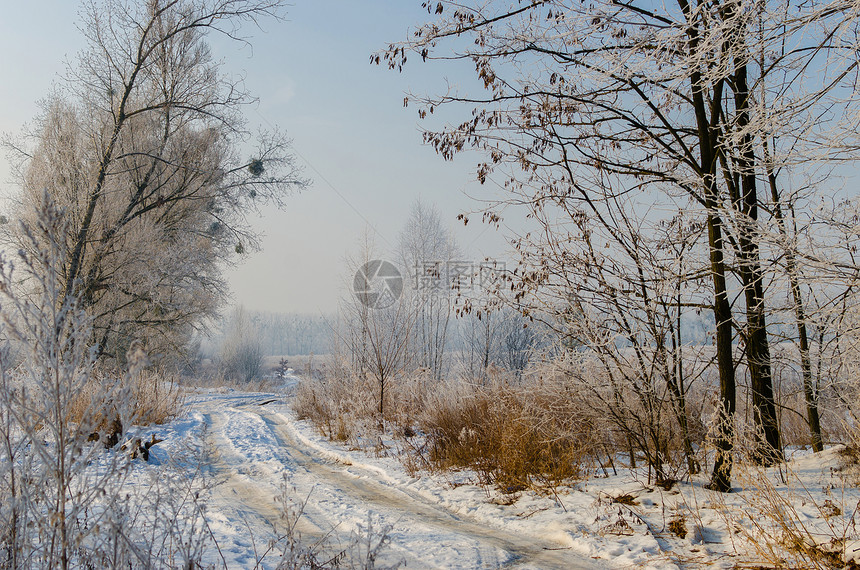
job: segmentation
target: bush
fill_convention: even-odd
[[[483,485],[494,485],[504,492],[528,488],[550,489],[567,480],[582,477],[584,460],[592,454],[594,426],[558,378],[546,381],[540,378],[507,376],[498,372],[485,384],[434,382],[424,369],[407,376],[393,378],[386,394],[387,423],[379,423],[375,387],[372,381],[355,373],[346,361],[334,359],[324,374],[302,376],[292,407],[299,418],[309,420],[329,439],[360,444],[359,435],[380,427],[395,428],[395,436],[409,439],[421,432],[427,437],[424,445],[409,441],[402,461],[411,466],[422,465],[437,469],[470,468],[477,472]]]
[[[421,427],[427,433],[430,461],[439,468],[462,467],[475,469],[485,484],[493,484],[502,491],[510,492],[526,488],[551,488],[566,480],[581,477],[583,462],[588,455],[591,425],[559,392],[546,385],[512,386],[498,382],[485,386],[464,384],[429,401]]]
[[[0,260],[1,334],[8,339],[9,349],[0,351],[0,559],[0,567],[114,567],[125,565],[159,566],[155,550],[133,543],[161,532],[173,533],[177,544],[191,544],[198,539],[187,533],[175,536],[176,524],[156,512],[149,513],[147,528],[135,528],[128,516],[129,509],[144,509],[147,503],[134,507],[125,486],[132,459],[129,454],[104,450],[120,442],[128,425],[164,422],[177,413],[182,400],[177,386],[160,375],[142,371],[147,359],[139,349],[128,355],[133,369],[124,375],[96,369],[90,318],[78,309],[78,298],[64,294],[58,269],[64,267],[64,250],[56,241],[66,234],[66,222],[45,194],[36,226],[21,226],[29,245],[17,254],[17,269],[5,259]],[[186,495],[170,505],[177,508],[188,503]]]
[[[172,375],[154,370],[142,370],[130,374],[96,368],[70,401],[69,416],[72,422],[85,423],[87,414],[94,414],[90,403],[99,398],[105,400],[100,407],[107,414],[98,414],[93,420],[97,431],[101,430],[116,419],[120,412],[127,416],[128,425],[144,426],[162,424],[174,418],[180,413],[185,399],[179,381]],[[122,396],[123,402],[115,401],[109,395]]]
[[[304,374],[297,388],[293,404],[293,408],[299,418],[311,421],[324,436],[337,441],[351,441],[366,427],[373,426],[377,413],[375,386],[372,381],[355,374],[348,365],[337,358],[333,358],[323,374]]]
[[[57,268],[64,267],[63,251],[57,237],[66,235],[67,224],[45,194],[36,226],[21,226],[28,245],[17,254],[20,270],[13,272],[12,263],[0,260],[0,291],[3,295],[2,334],[13,343],[22,360],[13,368],[6,354],[0,361],[0,527],[4,529],[0,565],[11,567],[64,567],[78,565],[103,544],[96,530],[99,520],[87,521],[109,490],[115,490],[125,473],[129,458],[116,454],[101,458],[102,446],[90,443],[91,435],[116,417],[122,426],[132,416],[128,387],[117,381],[95,385],[93,370],[95,351],[89,348],[91,337],[90,319],[78,309],[78,299],[64,294]]]

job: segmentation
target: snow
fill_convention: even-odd
[[[189,396],[185,415],[155,430],[165,441],[154,447],[151,463],[137,462],[132,480],[145,485],[143,473],[169,463],[190,469],[194,463],[184,458],[190,442],[203,442],[207,496],[205,518],[217,548],[208,553],[208,563],[232,568],[275,567],[279,558],[274,552],[261,557],[283,526],[284,500],[295,509],[306,499],[297,527],[306,542],[320,542],[319,552],[334,555],[346,549],[368,525],[387,530],[390,540],[377,563],[392,565],[403,562],[410,568],[492,568],[511,565],[522,568],[733,568],[741,561],[762,561],[764,554],[754,548],[763,534],[778,532],[768,514],[782,507],[788,520],[813,542],[829,546],[832,537],[844,534],[846,551],[860,558],[853,519],[860,496],[841,473],[838,450],[831,449],[817,455],[797,450],[786,467],[755,471],[736,468],[737,492],[721,495],[703,489],[704,478],[679,483],[668,491],[648,484],[644,472],[619,468],[616,474],[591,478],[547,496],[526,490],[510,498],[475,483],[471,472],[410,474],[397,458],[397,441],[383,440],[365,450],[345,448],[322,437],[308,422],[298,421],[290,408],[289,388],[277,393],[201,390]],[[683,539],[669,531],[672,520],[683,520],[687,533]],[[633,500],[615,501],[626,494]]]

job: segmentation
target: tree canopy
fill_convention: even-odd
[[[190,330],[215,313],[226,292],[221,270],[236,257],[256,246],[255,235],[246,220],[246,214],[265,204],[281,205],[286,194],[307,185],[289,151],[289,141],[279,132],[260,132],[253,146],[241,110],[254,100],[239,81],[230,78],[209,50],[208,35],[215,33],[243,42],[241,25],[255,24],[262,18],[281,18],[281,0],[106,0],[86,3],[82,27],[88,45],[55,91],[47,97],[31,135],[32,149],[22,153],[21,200],[17,216],[23,220],[33,219],[44,190],[69,219],[68,232],[59,238],[67,253],[62,273],[64,295],[81,297],[81,307],[92,316],[95,339],[103,356],[122,358],[129,343],[136,339],[148,342],[151,350],[182,347]],[[13,243],[24,245],[14,228],[7,236]]]

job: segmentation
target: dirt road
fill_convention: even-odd
[[[558,544],[488,526],[461,514],[456,514],[407,488],[383,480],[372,470],[335,461],[300,443],[294,435],[290,418],[271,409],[279,403],[271,398],[238,393],[234,396],[202,403],[201,408],[212,447],[216,450],[213,468],[216,476],[215,500],[225,502],[219,508],[235,508],[251,528],[278,527],[283,510],[276,500],[286,480],[290,496],[307,499],[298,527],[305,540],[325,541],[325,552],[336,552],[349,543],[357,528],[370,520],[375,528],[387,527],[391,541],[380,562],[391,564],[404,560],[408,568],[598,568],[596,561],[582,557]]]

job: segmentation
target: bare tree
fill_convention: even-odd
[[[765,301],[765,265],[762,261],[761,178],[760,132],[804,142],[790,157],[797,162],[803,151],[821,143],[821,129],[814,127],[815,101],[850,81],[848,73],[855,68],[854,9],[848,1],[803,6],[796,11],[761,3],[751,7],[734,0],[692,4],[685,0],[658,6],[628,2],[581,3],[550,0],[542,2],[424,3],[436,20],[418,28],[411,40],[393,45],[372,59],[400,70],[411,52],[426,60],[462,59],[472,63],[484,92],[466,94],[453,89],[438,97],[414,97],[422,117],[431,117],[438,106],[464,104],[472,109],[467,119],[458,125],[429,129],[424,138],[447,160],[465,148],[479,148],[488,158],[478,165],[478,180],[502,173],[508,196],[500,201],[541,209],[548,203],[578,202],[589,213],[597,202],[611,205],[616,196],[648,193],[659,206],[685,212],[704,227],[708,245],[699,253],[708,263],[721,402],[715,440],[717,451],[711,487],[729,491],[736,396],[733,344],[736,310],[729,294],[736,278],[745,299],[745,324],[737,327],[743,339],[751,386],[757,444],[754,455],[762,463],[778,462],[782,455],[771,376]],[[767,67],[787,71],[780,82],[769,87],[779,100],[764,102],[754,96],[761,75],[750,62],[760,53],[766,54]],[[813,63],[829,64],[824,90],[809,79],[808,71]],[[539,228],[562,249],[569,236],[545,224]]]
[[[523,316],[520,312],[509,307],[502,310],[501,318],[502,321],[499,334],[499,361],[506,369],[513,372],[520,377],[528,365],[539,342],[539,335],[536,330],[538,323]]]
[[[225,374],[232,378],[246,382],[259,378],[264,370],[264,356],[261,336],[255,317],[250,317],[243,306],[238,306],[232,312],[226,324],[219,358]]]
[[[461,357],[465,370],[471,378],[486,380],[488,367],[496,361],[501,315],[501,308],[499,304],[477,307],[471,306],[469,311],[461,310],[458,315],[458,327],[460,335]]]
[[[572,375],[583,393],[590,394],[604,418],[626,441],[628,448],[642,452],[658,480],[668,477],[664,465],[677,465],[674,449],[682,449],[677,458],[683,457],[691,474],[699,470],[691,434],[686,395],[693,381],[702,376],[701,356],[685,344],[680,330],[684,314],[708,307],[702,284],[702,268],[684,259],[696,248],[702,248],[702,225],[688,224],[682,216],[662,220],[653,209],[629,196],[626,203],[618,198],[598,209],[573,211],[571,202],[552,209],[547,205],[532,215],[548,226],[551,220],[571,220],[563,226],[556,221],[554,233],[519,239],[516,243],[522,261],[509,281],[522,310],[556,331],[564,347],[563,353],[572,367]],[[557,237],[564,228],[569,238],[561,243]]]
[[[353,367],[360,376],[372,379],[377,391],[377,408],[380,424],[385,420],[386,400],[390,385],[411,363],[408,349],[415,321],[415,312],[408,297],[402,296],[402,274],[389,272],[394,266],[389,262],[377,258],[371,237],[366,232],[359,257],[349,264],[351,292],[340,308],[345,322],[345,341],[352,358]]]
[[[419,200],[413,204],[410,216],[400,235],[399,254],[403,268],[408,278],[405,292],[410,295],[416,312],[411,344],[418,357],[418,364],[430,370],[434,379],[438,381],[442,379],[450,318],[453,311],[454,285],[449,271],[458,254],[457,245],[449,230],[445,228],[435,208],[424,203]]]
[[[43,188],[69,213],[70,227],[61,242],[68,253],[61,274],[64,296],[80,298],[82,308],[92,315],[94,334],[103,354],[119,359],[133,338],[164,346],[182,345],[190,328],[212,315],[225,294],[221,267],[257,243],[244,215],[263,203],[280,204],[288,190],[305,186],[288,152],[288,142],[279,133],[261,133],[251,159],[240,155],[239,147],[247,137],[240,109],[253,100],[238,82],[226,79],[210,52],[206,34],[218,33],[241,41],[240,24],[280,15],[281,0],[148,0],[144,2],[105,0],[86,4],[82,29],[89,44],[65,80],[47,102],[33,134],[35,148],[23,156],[20,219],[32,220]],[[19,246],[27,244],[14,232],[9,238]]]

